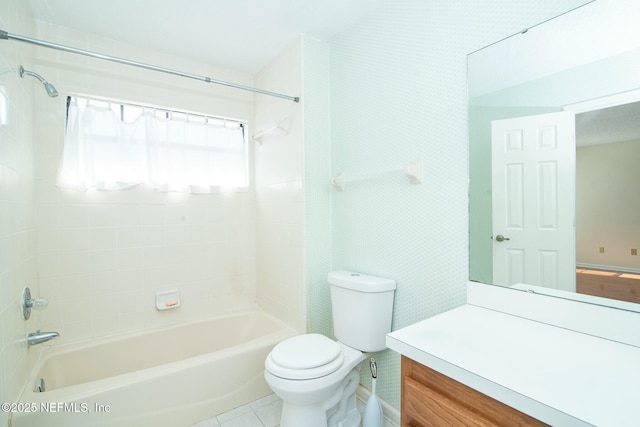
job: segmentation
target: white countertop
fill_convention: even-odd
[[[640,347],[625,344],[485,308],[467,304],[458,308],[388,334],[387,347],[553,426],[640,426],[640,412],[637,408],[640,401]]]

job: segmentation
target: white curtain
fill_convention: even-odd
[[[122,121],[113,110],[107,107],[88,104],[81,108],[74,98],[69,104],[65,142],[57,182],[58,186],[84,191],[90,188],[105,190],[125,189],[146,182],[159,191],[175,191],[197,193],[212,193],[248,187],[246,146],[242,128],[236,124],[232,127],[206,120],[201,115],[195,120],[189,120],[188,114],[179,114],[177,118],[159,117],[155,110],[148,110],[129,123]]]

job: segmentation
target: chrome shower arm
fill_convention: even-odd
[[[47,81],[40,75],[34,72],[25,70],[21,64],[18,70],[21,79],[26,75],[31,76],[35,78],[41,82],[44,86],[47,93],[50,97],[54,97],[58,96],[58,92],[52,84]]]
[[[22,77],[25,75],[33,76],[34,77],[44,84],[48,83],[45,79],[38,74],[37,73],[25,70],[23,66],[21,64],[18,70],[20,77]]]

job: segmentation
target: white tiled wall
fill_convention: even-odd
[[[62,341],[77,340],[161,325],[165,323],[212,316],[255,305],[255,200],[252,192],[211,195],[196,195],[157,192],[143,186],[119,192],[89,191],[85,193],[56,188],[55,181],[58,160],[63,141],[65,104],[67,94],[85,94],[251,121],[253,117],[253,97],[249,93],[164,74],[46,49],[36,48],[36,70],[56,86],[61,95],[55,99],[43,99],[37,103],[34,121],[37,151],[36,184],[39,283],[41,295],[50,299],[49,308],[43,312],[42,329],[60,331]],[[253,83],[252,76],[221,69],[155,52],[148,51],[67,28],[36,22],[37,37],[54,42],[248,85]],[[156,291],[179,289],[183,303],[178,309],[157,312],[154,297]]]
[[[304,83],[305,137],[305,273],[307,299],[307,327],[310,332],[318,332],[332,337],[332,322],[327,274],[332,270],[332,246],[331,199],[334,189],[328,184],[331,173],[331,132],[330,109],[329,47],[327,43],[308,37],[304,37],[303,77]]]
[[[0,96],[4,97],[1,116],[6,116],[6,122],[0,124],[0,402],[15,401],[27,376],[31,364],[24,338],[29,331],[36,329],[38,320],[37,313],[29,322],[23,321],[20,305],[21,292],[24,286],[33,286],[36,281],[36,247],[35,212],[33,200],[34,184],[33,172],[34,164],[33,113],[34,97],[45,95],[44,91],[34,94],[37,81],[18,77],[17,68],[21,63],[27,69],[31,69],[34,63],[31,49],[23,45],[13,44],[3,40],[0,44]],[[10,32],[32,32],[33,22],[26,2],[15,0],[2,0],[0,4],[0,28]],[[7,425],[7,412],[1,411],[0,416],[0,425]]]
[[[255,124],[254,133],[259,133],[279,123],[289,127],[288,132],[275,132],[264,135],[259,142],[254,142],[255,161],[257,238],[258,302],[262,308],[286,322],[301,332],[305,330],[304,279],[304,165],[303,160],[304,150],[302,105],[285,99],[255,95]],[[256,87],[293,96],[301,96],[302,87],[301,80],[301,40],[299,39],[286,48],[255,77]]]

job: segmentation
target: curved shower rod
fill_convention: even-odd
[[[208,83],[218,84],[239,89],[290,100],[294,102],[299,102],[299,97],[291,96],[238,84],[180,71],[112,56],[49,42],[10,33],[0,29],[0,39],[9,39],[21,41],[49,48],[71,53],[78,54],[95,58],[132,66],[175,75],[198,80]]]

